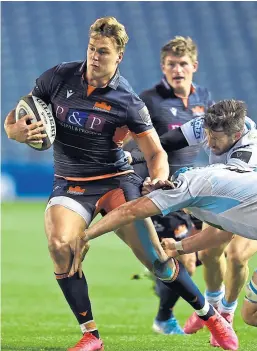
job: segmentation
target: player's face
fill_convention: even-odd
[[[196,71],[198,66],[198,62],[197,61],[193,63],[191,59],[188,55],[181,57],[177,57],[169,53],[165,58],[162,66],[162,70],[167,79],[168,82],[177,94],[185,96],[186,93],[190,91],[190,88],[192,83],[193,75]]]
[[[228,151],[236,142],[239,138],[240,137],[237,133],[230,135],[225,134],[224,132],[218,131],[219,132],[212,131],[208,129],[205,129],[208,145],[211,149],[214,154],[217,155],[221,155]]]
[[[87,51],[87,80],[97,80],[101,85],[101,82],[106,80],[106,84],[111,78],[115,72],[119,63],[121,62],[123,55],[122,53],[118,51],[117,46],[115,42],[112,38],[99,36],[97,37],[91,37],[89,43]]]

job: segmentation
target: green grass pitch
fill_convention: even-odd
[[[2,351],[45,351],[51,350],[58,351],[65,350],[76,343],[81,336],[79,327],[68,307],[54,278],[52,265],[48,252],[43,225],[44,203],[17,202],[2,204]],[[93,306],[94,316],[105,344],[105,351],[195,351],[210,351],[214,349],[209,346],[209,333],[205,330],[190,336],[169,336],[157,335],[152,332],[151,327],[157,308],[158,302],[152,291],[152,283],[147,279],[131,280],[132,274],[142,272],[143,268],[126,246],[112,233],[93,241],[84,265],[84,270],[88,278],[90,294]],[[240,312],[243,296],[242,292],[235,320],[235,329],[240,337],[240,351],[256,351],[257,329],[244,324],[240,316]],[[181,299],[175,309],[176,315],[182,325],[192,312],[192,308]],[[201,269],[198,268],[194,279],[203,292],[204,286]],[[250,263],[250,273],[257,265],[257,255]]]

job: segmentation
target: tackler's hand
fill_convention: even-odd
[[[160,189],[170,189],[174,188],[174,187],[173,183],[168,180],[163,181],[157,178],[152,180],[151,181],[150,177],[147,177],[144,182],[143,185],[142,191],[142,195],[146,195],[155,190]]]
[[[74,255],[70,270],[68,276],[69,277],[73,276],[77,271],[79,273],[79,277],[82,278],[82,260],[83,262],[85,256],[89,249],[89,242],[82,239],[85,235],[84,231],[81,235],[77,236],[75,240],[71,243],[71,249]]]
[[[176,249],[175,246],[176,241],[172,238],[165,238],[161,240],[161,245],[167,255],[167,256],[175,258],[175,257],[179,256],[179,254]]]

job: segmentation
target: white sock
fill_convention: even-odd
[[[219,312],[222,313],[234,313],[237,307],[238,303],[238,301],[237,300],[233,302],[230,303],[226,301],[225,297],[223,297],[219,305]]]
[[[207,300],[205,300],[205,304],[202,309],[198,310],[195,310],[196,314],[199,316],[203,316],[207,315],[208,311],[209,313],[210,305]]]
[[[225,288],[223,284],[220,290],[213,292],[211,292],[207,290],[205,292],[205,297],[209,303],[210,304],[216,308],[218,307],[221,301],[224,296],[225,292]]]

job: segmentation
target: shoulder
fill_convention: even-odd
[[[48,80],[52,81],[54,79],[61,80],[75,74],[75,72],[79,72],[79,69],[82,63],[82,61],[77,61],[75,62],[64,62],[60,63],[55,66],[48,69],[41,74],[40,79],[41,80],[45,81],[44,80],[48,81]]]
[[[117,89],[119,91],[120,95],[125,97],[124,101],[126,101],[126,106],[127,104],[128,109],[132,109],[139,106],[141,108],[145,106],[145,104],[144,102],[133,89],[132,87],[126,79],[122,76],[120,76],[119,79],[119,83]]]
[[[200,85],[193,83],[193,86],[195,90],[194,94],[195,94],[204,99],[208,99],[211,93],[210,92],[207,88],[201,85]]]
[[[162,100],[162,98],[160,98],[160,96],[157,92],[155,87],[152,88],[147,90],[144,90],[140,95],[140,97],[146,105],[151,114],[152,118],[154,117],[156,109],[157,110],[159,110],[160,102],[160,100]]]
[[[139,96],[137,95],[128,81],[124,77],[120,75],[119,79],[119,83],[117,88],[118,90],[139,100],[141,100]]]
[[[84,61],[74,61],[70,62],[63,62],[56,66],[56,68],[55,73],[61,76],[65,76],[67,75],[74,74],[77,72],[79,72],[81,66],[83,62]]]
[[[246,116],[245,121],[245,125],[248,130],[255,130],[256,128],[256,124],[250,117]]]
[[[236,159],[241,161],[251,166],[257,167],[257,131],[255,130],[256,131],[251,131],[246,134],[230,151],[228,154],[228,161],[229,163],[232,159]]]
[[[143,101],[145,99],[147,100],[158,95],[156,89],[156,87],[153,87],[153,88],[145,90],[140,93],[140,97]]]

